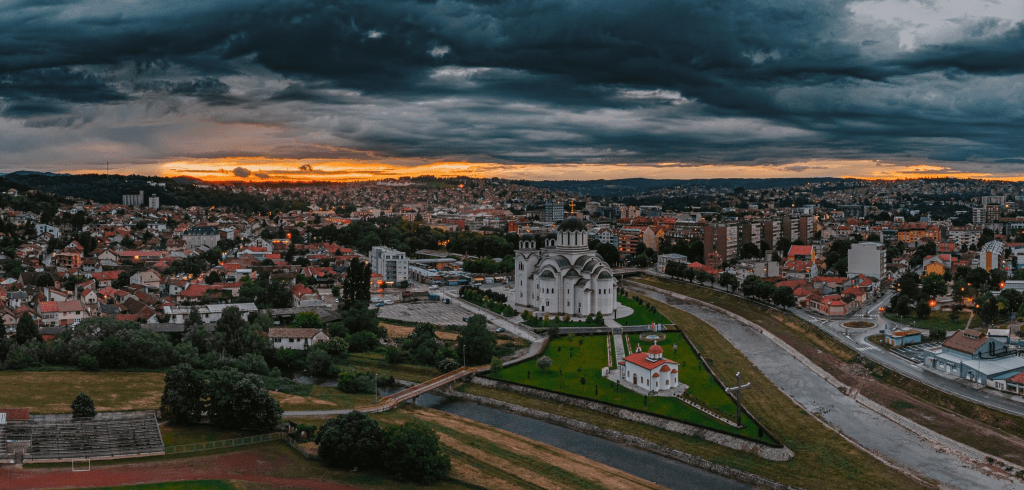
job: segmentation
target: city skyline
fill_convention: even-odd
[[[501,2],[267,3],[231,2],[125,5],[102,1],[5,4],[0,27],[0,172],[31,170],[81,173],[107,171],[153,175],[190,175],[209,180],[346,180],[432,174],[553,180],[613,178],[842,177],[881,179],[942,176],[1017,180],[1024,155],[1019,133],[1024,121],[1024,42],[1024,3],[883,0],[844,2],[730,2],[708,7],[700,2],[646,2],[630,5],[557,2]]]

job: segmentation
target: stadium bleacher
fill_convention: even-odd
[[[155,413],[151,412],[104,412],[91,419],[74,419],[68,415],[55,415],[33,416],[29,422],[7,425],[8,436],[31,440],[30,449],[24,453],[24,462],[41,462],[92,459],[108,459],[146,455],[164,454],[164,447]]]

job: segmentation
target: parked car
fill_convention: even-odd
[[[507,330],[503,327],[499,327],[494,331],[497,333],[502,333],[506,331]]]
[[[385,303],[383,302],[379,302],[374,306],[379,307],[385,306]]]

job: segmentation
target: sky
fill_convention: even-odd
[[[664,1],[552,0],[328,1],[312,0],[144,1],[0,0],[0,171],[106,172],[193,176],[209,180],[345,180],[432,174],[552,180],[613,178],[832,177],[895,178],[938,175],[1020,179],[1024,171],[1024,0],[720,0]]]

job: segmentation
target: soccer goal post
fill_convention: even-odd
[[[91,459],[85,459],[83,460],[72,460],[72,471],[79,472],[86,472],[91,470]]]

